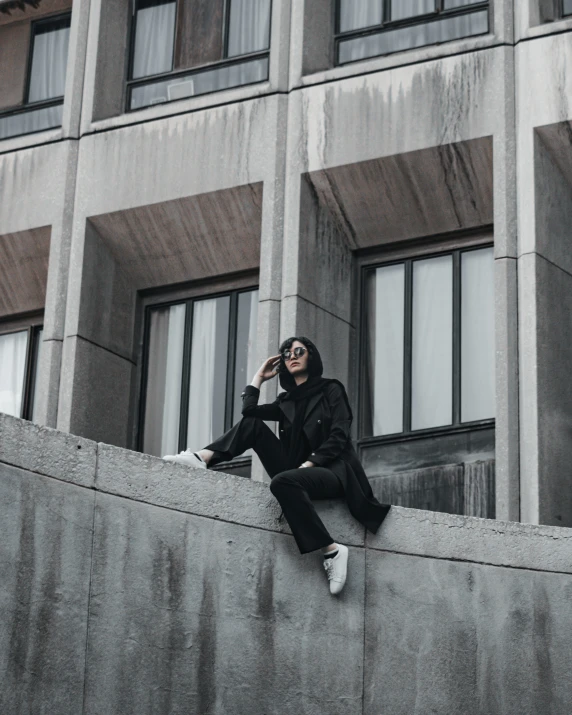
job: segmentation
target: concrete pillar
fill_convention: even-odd
[[[495,277],[496,396],[495,456],[496,460],[496,515],[497,519],[518,521],[520,517],[519,470],[519,399],[518,376],[518,343],[517,240],[516,138],[514,54],[512,48],[505,48],[502,66],[504,70],[501,87],[502,95],[503,121],[499,123],[499,129],[493,138]]]

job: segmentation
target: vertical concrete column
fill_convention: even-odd
[[[64,175],[62,182],[64,188],[60,213],[52,225],[50,248],[50,255],[46,293],[42,354],[39,364],[37,401],[35,409],[37,423],[52,427],[57,427],[62,349],[65,332],[65,321],[69,275],[69,266],[77,170],[78,142],[69,142],[62,164]]]
[[[519,467],[519,397],[518,374],[518,322],[517,263],[517,214],[515,90],[514,54],[512,48],[504,48],[502,93],[503,111],[503,120],[493,140],[494,174],[495,294],[496,393],[496,515],[498,519],[516,521],[520,520]]]
[[[62,123],[65,136],[79,138],[80,124],[82,108],[84,77],[86,61],[87,42],[90,13],[90,0],[74,0],[72,9],[66,77],[65,97]]]
[[[257,361],[260,365],[265,358],[275,354],[280,341],[280,303],[281,297],[285,199],[285,175],[287,131],[288,96],[278,96],[275,105],[275,159],[273,180],[264,181],[261,230],[259,291],[258,346]],[[262,385],[260,403],[272,402],[276,397],[278,387],[276,379]],[[254,454],[252,465],[251,478],[258,481],[265,480],[265,472],[259,459]]]
[[[74,0],[71,21],[62,126],[64,137],[71,139],[66,144],[65,156],[61,164],[63,174],[60,178],[63,186],[61,208],[51,227],[50,256],[46,294],[42,355],[38,368],[38,387],[35,410],[36,422],[55,428],[57,421],[58,399],[69,271],[69,263],[75,196],[79,137],[90,4],[90,0]]]
[[[308,159],[306,155],[308,138],[305,131],[307,106],[300,91],[290,98],[288,145],[286,173],[286,206],[285,211],[281,319],[281,338],[293,335],[304,335],[316,341],[324,361],[324,375],[347,382],[349,371],[350,344],[355,335],[355,329],[351,322],[351,298],[352,254],[343,228],[324,197],[328,194],[328,179],[324,169],[307,173]]]

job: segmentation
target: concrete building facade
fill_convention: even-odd
[[[354,439],[378,498],[393,504],[458,516],[430,516],[446,528],[495,529],[464,516],[540,525],[547,531],[503,524],[500,562],[473,549],[466,561],[541,572],[550,553],[542,549],[521,563],[518,553],[532,538],[558,540],[556,527],[572,527],[571,457],[572,263],[568,234],[572,216],[572,78],[572,4],[567,0],[338,0],[176,0],[73,0],[41,0],[35,3],[0,0],[0,411],[58,432],[7,420],[4,434],[42,435],[46,445],[74,434],[94,454],[106,444],[119,461],[145,471],[166,448],[183,449],[230,425],[237,415],[237,397],[253,371],[289,335],[307,335],[321,348],[326,374],[346,383],[354,414]],[[440,559],[465,560],[464,549],[442,552],[439,538],[414,530],[406,546],[380,548]],[[18,481],[17,469],[66,482],[61,465],[54,471],[27,462],[0,443],[0,456],[7,482]],[[261,483],[267,478],[256,456],[248,456],[220,469]],[[263,487],[220,477],[205,498],[225,502],[225,485],[243,495]],[[569,585],[570,565],[557,560],[558,591],[555,623],[571,622],[559,599]],[[146,500],[129,484],[102,488],[118,498]],[[474,712],[524,712],[520,700],[492,711],[484,694]],[[345,533],[366,561],[378,558],[347,526]],[[568,692],[563,684],[555,702],[529,712],[559,712]],[[434,705],[406,700],[401,712],[429,712]],[[199,399],[211,416],[198,424],[192,409]],[[265,523],[236,515],[228,520],[265,530]],[[88,712],[127,712],[112,700]],[[152,505],[178,510],[157,488]],[[367,686],[372,713],[378,701],[372,674]],[[394,520],[423,519],[407,509],[394,511]],[[432,545],[420,554],[412,544],[426,536]],[[273,400],[277,385],[266,383],[261,398]],[[181,712],[143,704],[138,712]],[[378,677],[394,672],[387,661]],[[558,643],[553,658],[564,663]],[[69,702],[60,712],[79,712]]]
[[[567,2],[411,2],[382,8],[382,3],[271,2],[192,4],[177,10],[173,61],[158,84],[134,76],[144,13],[163,6],[80,0],[73,5],[54,1],[34,6],[3,2],[0,17],[6,67],[0,150],[0,234],[3,246],[1,316],[3,333],[41,325],[33,417],[38,423],[127,448],[144,449],[146,309],[155,301],[194,299],[244,288],[258,288],[256,340],[251,330],[249,367],[275,351],[282,337],[294,334],[312,335],[324,352],[326,372],[347,383],[356,416],[355,436],[371,478],[380,479],[380,493],[393,503],[535,523],[572,525],[572,492],[568,487],[570,391],[568,378],[569,268],[567,262],[569,85],[566,71],[572,22]],[[372,267],[403,260],[404,274],[422,273],[420,258],[441,254],[458,268],[443,266],[453,297],[436,297],[429,281],[425,299],[441,301],[454,327],[440,323],[438,305],[422,315],[423,289],[405,290],[405,304],[389,308],[392,286],[378,277],[378,334],[389,329],[382,305],[405,325],[391,349],[373,338],[367,286]],[[55,127],[41,130],[27,119],[47,102],[31,102],[41,27],[67,16],[67,72]],[[494,246],[494,289],[475,277],[475,295],[463,303],[459,261],[471,247]],[[463,419],[465,396],[484,381],[495,385],[482,419]],[[419,331],[425,321],[442,344],[431,346]],[[494,321],[494,340],[468,363]],[[264,22],[253,41],[236,18],[244,23]],[[383,408],[399,395],[402,413],[386,416]],[[416,403],[426,400],[428,412],[415,427]],[[238,375],[229,381],[227,403],[242,386]],[[400,372],[395,350],[405,340],[404,368]],[[480,305],[488,304],[487,325],[478,327]],[[370,421],[387,419],[404,423],[383,429]],[[33,49],[17,52],[19,32]],[[437,263],[425,267],[439,285]],[[430,395],[431,370],[435,371],[436,398]],[[264,478],[256,459],[251,477]],[[245,460],[235,470],[250,472]]]

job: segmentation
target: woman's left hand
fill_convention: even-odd
[[[307,461],[303,463],[302,463],[299,468],[304,468],[313,467],[315,466],[311,461]]]

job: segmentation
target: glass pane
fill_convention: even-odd
[[[232,57],[269,49],[270,33],[271,0],[231,0],[228,42],[228,57]]]
[[[35,360],[33,368],[34,373],[33,376],[33,386],[32,409],[32,413],[31,420],[36,423],[37,411],[38,379],[39,375],[39,367],[42,357],[44,349],[43,344],[43,329],[41,329],[37,332],[36,339],[36,349]]]
[[[391,20],[400,20],[435,12],[435,0],[393,0],[391,4]]]
[[[268,57],[195,73],[184,78],[180,77],[135,87],[131,91],[130,109],[132,110],[152,105],[222,90],[247,84],[264,81],[268,78]]]
[[[491,418],[495,417],[495,382],[494,299],[494,256],[492,247],[463,253],[461,257],[461,416],[462,422]]]
[[[68,53],[70,19],[67,18],[47,25],[40,25],[36,27],[33,43],[33,54],[31,68],[28,101],[33,102],[64,96],[67,59]]]
[[[258,368],[256,349],[256,341],[258,322],[258,310],[259,290],[238,294],[238,307],[236,341],[236,357],[235,361],[234,390],[233,423],[237,422],[241,417],[242,401],[241,394],[245,385],[249,384]]]
[[[401,432],[403,428],[403,371],[404,349],[404,295],[405,273],[404,264],[378,268],[368,276],[367,295],[367,369],[365,382],[366,428],[371,435],[383,435]]]
[[[444,10],[468,6],[482,2],[482,0],[444,0]]]
[[[194,303],[192,339],[187,446],[195,450],[203,448],[215,438],[224,432],[227,376],[228,336],[230,298],[227,296],[219,298],[202,300]]]
[[[173,49],[175,29],[176,2],[163,2],[159,0],[155,2],[139,3],[136,15],[136,29],[134,46],[132,78],[134,79],[170,71],[173,63]]]
[[[28,331],[22,331],[5,335],[0,335],[0,412],[19,417],[21,416],[28,338]]]
[[[154,309],[151,313],[149,341],[148,373],[146,395],[144,439],[143,452],[157,456],[178,453],[183,352],[184,344],[184,330],[186,310],[185,303],[168,307]]]
[[[452,255],[437,258],[414,261],[413,266],[412,364],[412,430],[452,424]]]
[[[382,22],[382,10],[383,0],[340,0],[339,32],[344,32],[379,24]]]
[[[0,139],[31,133],[61,126],[63,109],[63,103],[58,105],[35,110],[31,110],[11,115],[0,117]]]
[[[572,0],[563,0],[563,14],[566,15],[572,14]]]
[[[488,10],[483,10],[478,12],[450,17],[401,28],[372,35],[339,42],[338,59],[339,64],[376,56],[389,54],[428,45],[435,44],[487,33],[488,29]]]

